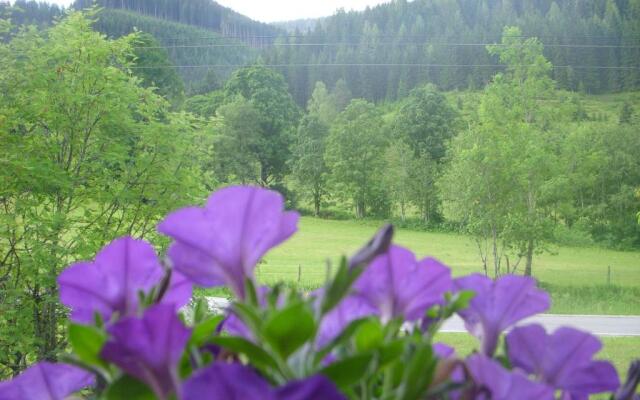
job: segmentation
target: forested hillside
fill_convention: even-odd
[[[56,5],[28,0],[15,0],[12,7],[8,0],[4,0],[0,2],[0,17],[3,18],[9,16],[16,26],[23,25],[37,25],[41,26],[50,24],[54,19],[62,15],[63,9]]]
[[[115,37],[131,32],[134,27],[152,34],[166,48],[172,61],[185,81],[188,93],[206,91],[208,81],[223,81],[233,69],[224,65],[246,65],[256,60],[258,54],[240,46],[238,40],[260,50],[265,64],[275,68],[284,75],[294,98],[299,105],[305,105],[317,80],[332,86],[341,78],[354,96],[374,101],[402,99],[413,88],[427,82],[435,84],[442,90],[483,88],[502,67],[496,58],[485,51],[486,44],[499,42],[502,29],[506,25],[520,26],[523,37],[538,37],[543,44],[545,55],[553,65],[551,75],[560,88],[588,93],[603,93],[638,89],[640,82],[640,0],[531,1],[495,0],[395,1],[359,12],[339,12],[333,16],[304,23],[302,27],[315,25],[314,29],[285,29],[257,22],[208,0],[176,1],[100,0],[96,3],[105,8],[97,25],[98,30]],[[25,12],[13,17],[15,22],[41,22],[59,14],[59,9],[20,1]],[[93,0],[76,0],[74,8],[83,8],[94,4]]]
[[[214,31],[200,27],[147,16],[136,12],[113,8],[103,8],[95,16],[94,28],[112,38],[121,37],[137,30],[150,34],[154,38],[153,42],[141,42],[137,47],[138,53],[153,51],[166,54],[167,62],[143,56],[134,69],[142,75],[150,75],[167,74],[169,69],[177,72],[183,82],[177,84],[189,95],[204,93],[220,88],[229,75],[239,67],[253,63],[259,55],[259,51],[236,38],[228,38]],[[10,17],[15,27],[22,25],[33,25],[44,26],[52,24],[54,20],[63,14],[63,10],[57,6],[33,1],[17,0],[13,8],[7,3],[0,2],[0,12]]]
[[[538,37],[545,46],[545,55],[554,65],[552,75],[561,88],[591,93],[612,92],[637,88],[640,84],[640,0],[525,1],[503,0],[448,0],[442,1],[418,0],[412,1],[398,0],[361,12],[340,12],[319,22],[312,32],[282,35],[265,58],[269,64],[283,65],[279,70],[285,75],[297,101],[303,103],[309,96],[315,82],[321,80],[331,85],[341,78],[345,80],[354,95],[372,100],[404,98],[410,89],[423,82],[432,82],[445,90],[483,87],[500,68],[497,58],[485,52],[485,44],[499,42],[503,26],[518,25],[525,37]]]
[[[255,21],[211,0],[152,0],[76,0],[73,8],[80,9],[96,4],[103,7],[127,10],[152,17],[191,25],[214,31],[228,37],[238,38],[253,45],[261,45],[270,42],[269,36],[277,35],[281,30],[271,25]]]
[[[183,66],[175,69],[184,81],[187,94],[194,94],[207,92],[219,88],[234,70],[241,66],[253,63],[258,55],[258,51],[233,38],[225,38],[212,31],[188,25],[145,16],[138,13],[116,9],[104,9],[98,15],[98,19],[94,26],[97,30],[115,38],[131,33],[136,29],[153,35],[158,43],[155,47],[161,46],[158,50],[166,50],[171,62],[170,66],[160,66],[165,69],[173,66]],[[155,65],[147,65],[140,68],[151,68]],[[216,45],[224,43],[224,47]],[[197,66],[211,66],[210,68]]]

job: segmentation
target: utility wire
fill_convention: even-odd
[[[507,66],[502,64],[436,64],[414,63],[321,63],[317,64],[258,64],[258,65],[271,68],[300,67],[404,67],[465,68],[507,68]],[[204,64],[200,65],[170,65],[148,66],[134,66],[128,68],[130,69],[146,69],[169,68],[242,68],[252,64]],[[551,67],[555,69],[565,68],[584,69],[630,70],[640,70],[640,66],[635,67],[621,66],[599,66],[577,65],[557,65]],[[536,65],[517,65],[508,67],[518,67],[522,68],[533,67]]]
[[[339,42],[334,43],[274,43],[267,45],[270,47],[328,47],[351,46],[373,47],[384,46],[427,46],[450,47],[484,47],[488,46],[509,47],[524,47],[528,44],[521,44],[517,45],[497,43],[456,43],[434,42],[420,42],[410,43],[406,42],[394,43],[385,42],[370,44]],[[243,43],[216,43],[212,44],[190,44],[157,46],[147,46],[133,47],[136,49],[168,49],[191,48],[214,48],[237,47],[248,47]],[[586,44],[541,44],[545,48],[610,48],[633,49],[640,49],[640,45],[608,45]]]
[[[212,40],[227,39],[235,39],[239,40],[256,39],[301,38],[313,37],[314,33],[294,35],[234,35],[224,34],[213,31],[220,36],[210,36],[194,37],[189,39],[208,39]],[[621,36],[587,35],[566,36],[550,35],[513,35],[505,36],[499,35],[499,39],[506,38],[516,38],[520,39],[539,38],[565,39],[569,38],[574,39],[597,39],[620,40]],[[425,40],[431,39],[434,35],[402,35],[402,38],[422,39]],[[364,36],[371,36],[364,34],[351,34],[349,35],[341,35],[341,38],[360,38]],[[388,38],[395,39],[399,35],[387,34],[377,34],[375,38]],[[640,35],[624,36],[625,39],[633,39],[640,40]],[[164,38],[164,40],[183,40],[185,37],[174,37],[172,38]]]

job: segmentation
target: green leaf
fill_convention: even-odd
[[[356,348],[359,352],[363,352],[377,348],[383,344],[384,336],[382,326],[379,320],[371,318],[361,325],[359,327],[355,335],[355,342]]]
[[[214,337],[211,342],[233,352],[245,355],[255,367],[265,372],[278,369],[278,364],[270,354],[255,344],[245,339],[238,337]]]
[[[340,388],[345,389],[357,382],[364,377],[368,369],[373,358],[372,353],[365,353],[353,356],[334,362],[320,371],[320,373],[326,376],[330,379]]]
[[[206,319],[209,312],[208,304],[205,298],[199,298],[196,302],[193,313],[193,320],[195,324],[196,324]]]
[[[431,383],[435,369],[437,360],[434,356],[430,343],[419,343],[413,352],[404,374],[402,386],[403,387],[402,394],[399,398],[405,400],[413,400],[422,397]]]
[[[314,337],[316,327],[314,318],[310,309],[302,302],[297,302],[275,312],[266,320],[262,332],[265,338],[276,350],[285,359],[309,340]]]
[[[379,358],[378,362],[380,367],[382,367],[396,360],[402,355],[404,348],[405,343],[403,339],[396,339],[386,343],[378,350]]]
[[[468,307],[470,302],[475,296],[475,291],[465,290],[457,293],[451,305],[452,311],[455,312],[464,309]]]
[[[88,364],[102,367],[106,367],[108,365],[100,358],[100,352],[107,339],[105,332],[97,328],[90,326],[70,323],[68,329],[69,341],[75,355],[83,362]]]
[[[156,397],[152,390],[146,385],[140,381],[127,375],[123,375],[111,384],[107,389],[105,393],[106,400],[120,400],[124,399],[131,400],[155,400]]]
[[[346,294],[349,288],[349,272],[346,257],[343,256],[340,261],[340,265],[333,279],[324,294],[321,309],[322,316],[326,314],[334,308]]]
[[[225,318],[221,315],[217,315],[204,320],[196,325],[193,330],[189,343],[194,346],[200,346],[205,344],[214,334],[220,322]]]
[[[256,288],[252,279],[248,278],[246,279],[245,280],[245,288],[246,302],[250,305],[254,307],[258,307],[259,305],[258,297]]]
[[[249,305],[242,303],[234,302],[232,308],[232,312],[236,314],[247,326],[252,332],[256,332],[262,324],[262,320],[259,314],[259,310]]]

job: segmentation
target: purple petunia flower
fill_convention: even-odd
[[[340,393],[332,382],[323,376],[316,376],[297,381],[289,382],[286,386],[276,389],[271,388],[267,381],[250,368],[236,363],[230,364],[219,362],[215,362],[209,366],[198,371],[184,383],[182,400],[193,400],[206,398],[213,400],[243,399],[280,400],[342,400],[347,398]]]
[[[215,362],[209,366],[194,373],[188,380],[184,382],[182,390],[182,400],[199,400],[205,398],[213,400],[221,399],[254,399],[275,400],[275,396],[267,381],[265,380],[250,368],[239,364],[228,364],[220,362]]]
[[[506,337],[508,348],[509,357],[513,365],[533,374],[539,379],[553,387],[563,391],[565,399],[587,399],[590,394],[616,390],[620,384],[618,376],[615,369],[609,362],[592,360],[593,356],[602,348],[601,342],[594,336],[588,333],[571,328],[565,327],[557,329],[554,333],[549,335],[541,325],[533,324],[522,327],[514,328]]]
[[[339,392],[333,382],[323,375],[317,375],[304,379],[290,382],[276,391],[276,400],[347,400],[346,396]]]
[[[554,400],[554,392],[552,388],[542,383],[534,382],[530,380],[523,374],[517,371],[509,371],[505,369],[497,362],[492,359],[481,354],[476,354],[469,357],[465,363],[469,372],[475,384],[474,391],[474,400],[510,400],[514,399],[523,400]]]
[[[74,393],[93,384],[93,375],[77,367],[60,363],[40,362],[33,365],[15,378],[9,381],[0,383],[0,399],[5,400],[62,400]]]
[[[147,384],[160,399],[166,399],[170,393],[176,392],[178,387],[178,378],[176,369],[191,333],[178,318],[174,307],[166,305],[156,305],[146,310],[142,318],[128,317],[109,327],[108,331],[111,337],[104,346],[101,352],[102,358],[116,365],[128,374]]]
[[[452,289],[451,273],[449,268],[432,258],[426,258],[417,262],[414,253],[400,246],[392,245],[386,253],[378,256],[356,281],[353,288],[353,295],[362,299],[377,310],[383,322],[402,316],[408,321],[414,321],[422,318],[427,309],[444,301],[444,293]]]
[[[103,248],[96,256],[94,261],[77,263],[64,270],[58,277],[61,302],[71,309],[71,320],[80,323],[91,323],[94,319],[94,313],[99,313],[105,321],[109,321],[115,312],[121,317],[137,315],[139,309],[139,292],[147,292],[160,283],[165,273],[160,264],[153,248],[149,243],[129,237],[123,237],[112,242]],[[186,304],[191,297],[192,285],[185,277],[173,270],[170,285],[161,302],[165,304],[172,304],[177,308]]]
[[[435,355],[439,358],[444,359],[448,358],[456,356],[455,355],[455,349],[452,347],[446,344],[438,342],[433,344],[433,351]]]
[[[375,314],[377,311],[362,299],[354,296],[348,296],[341,301],[336,307],[323,317],[319,329],[316,344],[318,348],[322,348],[341,333],[351,322],[364,317]]]
[[[510,275],[506,275],[494,280],[479,274],[474,274],[454,280],[454,285],[457,290],[473,290],[476,294],[471,301],[468,308],[458,312],[465,322],[467,330],[481,340],[481,353],[490,356],[495,352],[500,333],[509,328],[522,319],[547,310],[550,305],[549,295],[536,287],[535,279],[529,277]]]
[[[208,200],[204,208],[195,207],[185,208],[169,214],[157,227],[160,232],[174,239],[168,253],[176,269],[201,286],[209,287],[225,284],[240,298],[244,298],[245,279],[253,279],[253,271],[260,258],[269,250],[289,238],[297,230],[298,212],[284,212],[284,201],[281,195],[277,192],[255,187],[235,186],[216,191]]]

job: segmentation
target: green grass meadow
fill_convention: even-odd
[[[640,314],[640,252],[623,252],[599,248],[569,247],[554,248],[554,254],[542,254],[534,258],[533,273],[543,287],[551,293],[553,300],[551,312],[567,314],[616,314],[625,315]],[[327,272],[327,259],[335,264],[341,254],[350,254],[364,244],[383,222],[328,220],[302,216],[298,233],[282,245],[270,252],[258,268],[257,277],[263,283],[294,282],[305,288],[316,288],[324,282]],[[412,249],[419,257],[433,256],[451,267],[455,276],[481,271],[481,264],[476,246],[471,238],[453,233],[438,233],[398,229],[395,236],[395,242]],[[609,265],[611,269],[610,284],[607,283]]]

